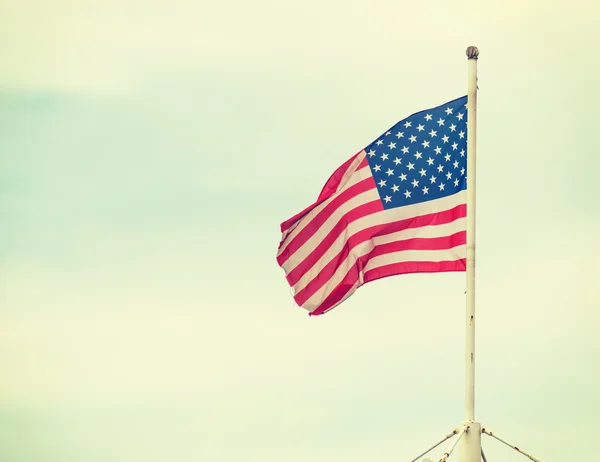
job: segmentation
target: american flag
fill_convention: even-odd
[[[419,112],[399,122],[337,169],[328,180],[315,203],[281,224],[282,236],[276,260],[283,269],[296,303],[314,315],[323,314],[341,303],[363,284],[383,277],[409,273],[466,271],[466,203],[467,97],[465,96],[437,107]]]

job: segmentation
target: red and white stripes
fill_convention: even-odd
[[[321,314],[337,306],[363,284],[380,278],[399,274],[421,272],[465,271],[466,251],[466,190],[438,199],[385,210],[378,192],[367,161],[365,151],[361,151],[337,169],[327,182],[316,202],[281,225],[282,236],[276,262],[283,268],[297,304],[314,315]]]

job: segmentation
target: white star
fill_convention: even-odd
[[[460,180],[456,179],[454,181],[454,185],[456,188],[459,184],[459,181]]]
[[[459,136],[462,140],[463,139],[465,134],[464,131],[460,131],[462,132],[459,132]]]
[[[429,142],[427,141],[423,141],[422,146],[423,144],[424,149],[425,148],[429,147]]]
[[[449,137],[446,135],[444,135],[443,138],[442,137],[444,143],[447,143],[449,141]]]
[[[411,192],[407,190],[404,194],[406,198],[410,198],[411,196]]]
[[[419,181],[415,179],[412,183],[413,187],[418,187],[419,183]]]
[[[427,159],[427,163],[430,165],[433,165],[434,161],[431,157]]]
[[[443,126],[445,121],[444,119],[440,118],[437,122],[439,126]]]
[[[449,161],[451,157],[450,154],[446,154],[444,157],[446,161]]]
[[[464,167],[463,169],[462,167],[460,171],[461,175],[464,175],[465,171]]]
[[[411,127],[411,123],[410,121],[406,121],[404,125],[405,128]]]
[[[432,175],[430,178],[431,183],[435,183],[436,181],[436,177]]]
[[[382,181],[381,179],[379,183],[378,183],[380,187],[382,187],[386,186],[386,181],[382,179]]]
[[[452,174],[450,173],[452,172],[447,172],[446,177],[448,178],[446,179],[451,179]]]
[[[392,169],[388,168],[387,172],[386,172],[388,176],[389,176],[393,175],[394,171]]]
[[[430,121],[432,119],[432,115],[430,114],[426,114],[425,119],[425,120]]]
[[[455,167],[453,168],[458,168],[459,163],[458,161],[454,161],[453,165]]]
[[[465,153],[464,149],[463,148],[460,152],[460,156],[463,157],[464,157]]]
[[[389,131],[385,133],[385,136],[387,136],[391,134],[391,132]]]
[[[453,110],[452,108],[448,107],[445,111],[447,115],[448,115],[452,114]]]
[[[426,174],[426,170],[422,168],[419,172],[421,176],[425,176]]]
[[[376,143],[376,145],[382,145],[383,143],[383,141],[382,140],[378,140]]]
[[[454,150],[456,150],[458,146],[458,145],[456,142],[452,144],[453,151]]]
[[[392,198],[391,197],[386,195],[384,198],[385,202],[388,203],[390,202]]]
[[[441,153],[441,149],[438,145],[438,147],[434,148],[434,150],[436,154],[437,155]]]
[[[401,173],[403,174],[400,174],[399,179],[400,177],[401,181],[405,181],[407,178],[406,174],[405,173]]]
[[[424,130],[424,126],[420,124],[417,127],[417,129],[419,132]]]
[[[398,139],[399,138],[400,138],[404,136],[404,133],[399,131],[399,133],[398,131],[396,135]]]
[[[411,135],[413,136],[409,136],[411,137],[409,138],[411,143],[416,142],[417,138],[415,135]]]
[[[437,135],[437,132],[436,131],[432,129],[429,134],[432,138],[433,137]]]
[[[417,150],[415,154],[414,154],[416,159],[420,159],[422,157],[422,153],[418,151]]]
[[[382,160],[386,160],[388,159],[388,155],[389,154],[386,153],[382,154],[381,158]]]
[[[387,146],[391,149],[394,149],[396,146],[396,144],[392,142],[389,142],[391,143]]]
[[[394,192],[398,192],[399,188],[398,186],[394,184],[392,187],[392,191]]]
[[[374,167],[374,171],[379,172],[381,168],[379,165],[375,165]]]
[[[376,154],[375,150],[372,150],[372,149],[366,153],[370,156],[368,157],[374,157]]]
[[[407,154],[409,152],[409,148],[405,146],[402,148],[402,152],[405,154]]]
[[[457,116],[458,120],[463,120],[463,115],[465,114],[461,113],[458,113]]]
[[[397,157],[396,157],[393,162],[397,165],[401,163],[401,159],[400,159]]]
[[[450,127],[449,127],[452,132],[454,132],[456,129],[456,125],[452,124],[451,123]]]
[[[428,194],[429,188],[425,187],[422,189],[424,195]]]
[[[443,183],[439,184],[439,186],[440,190],[444,190],[445,186],[444,183]]]
[[[439,164],[437,170],[438,168],[438,172],[442,172],[444,167],[442,166],[444,165]]]
[[[414,169],[414,164],[413,164],[409,162],[407,166],[408,170],[410,170]]]

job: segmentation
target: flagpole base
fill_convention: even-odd
[[[480,462],[482,453],[481,446],[481,423],[469,421],[465,423],[467,429],[462,439],[460,449],[460,462]]]
[[[442,439],[416,457],[408,462],[416,462],[446,441],[457,436],[450,446],[444,453],[439,462],[448,462],[448,460],[458,446],[460,446],[460,462],[488,462],[481,446],[481,435],[486,434],[518,452],[529,459],[534,462],[543,462],[539,459],[496,435],[487,428],[483,428],[479,422],[467,421],[459,427],[455,428]],[[423,459],[422,462],[433,462],[429,459]]]

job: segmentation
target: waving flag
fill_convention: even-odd
[[[277,254],[277,262],[284,270],[296,303],[314,315],[325,313],[341,303],[363,284],[383,277],[409,273],[466,271],[466,120],[466,96],[437,107],[419,112],[401,121],[339,167],[328,180],[315,203],[281,224],[282,237]]]

